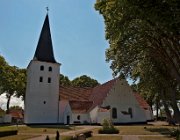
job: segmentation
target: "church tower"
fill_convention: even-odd
[[[49,124],[58,123],[59,105],[59,78],[60,64],[56,62],[53,52],[53,48],[50,29],[49,20],[48,14],[47,14],[42,28],[40,36],[35,53],[34,57],[33,58],[30,62],[27,69],[27,82],[25,100],[25,111],[24,122],[27,124]]]

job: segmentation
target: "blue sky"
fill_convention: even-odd
[[[112,79],[112,72],[108,65],[105,61],[105,51],[108,46],[108,43],[105,39],[104,23],[102,17],[94,8],[95,0],[0,0],[0,55],[4,56],[6,60],[10,65],[14,65],[22,68],[26,68],[29,62],[33,57],[36,48],[40,33],[46,14],[46,7],[49,6],[49,15],[51,32],[53,44],[54,52],[56,60],[62,64],[60,69],[61,73],[67,76],[72,80],[74,78],[84,74],[96,79],[101,83],[105,82]]]

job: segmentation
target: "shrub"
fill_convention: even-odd
[[[15,130],[10,130],[8,131],[0,131],[0,137],[9,136],[13,135],[17,135],[17,132],[19,131]]]
[[[176,137],[176,140],[180,140],[180,130],[178,129],[174,129],[172,130],[170,135],[173,137]]]
[[[92,131],[87,131],[83,133],[85,136],[87,138],[92,136]]]
[[[119,132],[120,131],[116,128],[114,126],[112,122],[105,119],[103,122],[102,127],[102,129],[100,129],[99,128],[98,133],[103,134],[118,134]]]

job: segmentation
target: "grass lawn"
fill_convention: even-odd
[[[56,125],[52,126],[51,125],[49,126],[18,126],[18,128],[16,127],[17,126],[2,126],[0,127],[0,131],[16,130],[18,129],[18,132],[19,133],[39,133],[44,134],[48,133],[49,134],[54,133],[52,134],[56,133],[57,129],[59,132],[66,132],[64,131],[74,130],[74,128],[73,127],[65,126],[60,126]]]
[[[87,139],[88,140],[122,140],[122,137],[120,136],[94,136]]]
[[[140,139],[138,140],[175,140],[175,138],[166,137],[154,136],[142,136],[138,138]]]
[[[170,132],[173,128],[177,128],[178,127],[170,126],[156,126],[144,125],[142,126],[116,126],[116,128],[118,128],[120,133],[118,134],[123,135],[160,135],[158,134],[166,135],[170,134]],[[95,129],[94,128],[93,133],[97,134],[98,133],[98,129],[99,128]]]
[[[14,136],[0,137],[0,140],[24,140],[29,138],[32,138],[37,136],[32,136],[32,135],[14,135]],[[38,136],[38,135],[37,135]]]

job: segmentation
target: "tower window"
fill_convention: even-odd
[[[52,78],[48,77],[48,83],[51,83],[51,79]]]
[[[128,108],[128,112],[129,112],[131,118],[133,118],[133,115],[132,108]]]
[[[50,71],[52,71],[52,67],[50,65],[49,70]]]
[[[44,70],[44,66],[40,66],[40,70],[43,71]]]
[[[116,108],[112,108],[112,118],[116,119],[117,117],[117,109]]]
[[[77,120],[80,120],[80,115],[78,115],[77,118]]]
[[[43,82],[43,77],[40,77],[39,80],[39,82]]]

